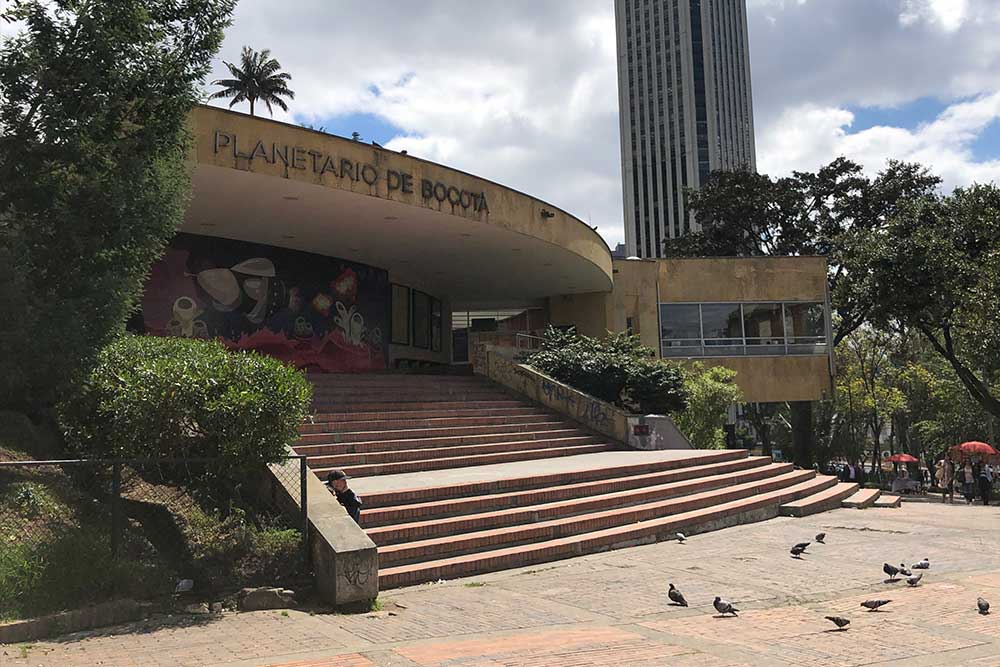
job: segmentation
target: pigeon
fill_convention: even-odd
[[[988,601],[981,597],[977,599],[978,612],[982,615],[989,615],[990,604]]]
[[[922,578],[923,573],[918,573],[917,575],[908,577],[905,581],[912,587],[917,586]]]
[[[669,584],[668,597],[672,602],[679,606],[688,607],[688,603],[681,592],[671,583]]]
[[[907,577],[912,576],[912,572],[904,566],[906,565],[902,563],[901,562],[899,569],[899,573]]]
[[[891,602],[891,600],[887,599],[876,599],[874,600],[867,600],[861,603],[861,606],[868,608],[870,612],[876,611],[882,606]]]
[[[680,532],[676,532],[675,536],[678,542],[683,544],[687,539],[687,537],[682,533]]]
[[[380,144],[373,140],[372,139],[371,143],[374,147],[381,148],[383,148]]]
[[[816,542],[821,544],[825,544],[825,540],[826,534],[825,532],[821,532],[815,536],[815,540]],[[845,619],[840,619],[843,620]]]
[[[929,559],[925,558],[919,562],[912,565],[911,568],[915,570],[926,570],[930,568],[930,564]]]
[[[809,542],[801,542],[793,546],[793,549],[800,549],[802,553],[803,552],[804,552],[811,543]]]
[[[801,554],[805,552],[807,543],[805,544],[800,543],[795,545],[791,548],[790,552],[794,558],[801,559]]]
[[[720,597],[716,596],[713,602],[714,607],[721,615],[730,614],[730,613],[734,616],[738,616],[737,612],[739,611],[729,602]]]
[[[846,626],[850,624],[850,620],[842,617],[834,616],[825,616],[826,619],[832,622],[836,625],[838,629],[842,631],[846,629]]]
[[[890,578],[890,580],[895,581],[899,573],[899,569],[887,563],[884,563],[883,570]]]

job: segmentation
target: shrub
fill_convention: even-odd
[[[572,330],[562,332],[550,326],[544,336],[540,350],[529,357],[527,363],[552,377],[594,397],[630,410],[646,413],[669,413],[684,409],[686,402],[683,373],[678,367],[655,358],[654,351],[640,343],[638,336],[626,333],[609,333],[605,340],[579,335]]]
[[[702,363],[696,362],[688,365],[685,382],[688,398],[688,407],[676,415],[675,422],[678,427],[696,448],[705,449],[720,449],[725,447],[724,426],[726,422],[728,410],[731,405],[742,401],[742,392],[735,383],[736,371],[719,366],[706,369]]]
[[[60,417],[68,445],[79,454],[92,457],[123,458],[207,457],[220,459],[220,467],[236,477],[265,463],[277,461],[285,454],[285,445],[297,439],[297,431],[310,403],[311,387],[300,372],[274,359],[251,352],[233,353],[217,342],[125,335],[101,351],[97,366],[78,393],[60,405]]]

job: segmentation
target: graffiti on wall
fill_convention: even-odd
[[[270,246],[180,233],[151,271],[142,300],[141,328],[148,334],[220,340],[232,349],[253,349],[308,370],[328,372],[355,372],[385,369],[387,357],[388,275],[384,270],[334,258]]]
[[[542,394],[550,401],[564,405],[563,411],[589,425],[596,427],[606,427],[611,423],[612,418],[605,405],[596,400],[587,398],[563,386],[547,380],[542,380],[541,385]]]

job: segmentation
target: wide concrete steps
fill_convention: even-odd
[[[836,477],[821,477],[830,481],[827,487],[813,494],[793,500],[780,506],[780,514],[784,516],[802,517],[837,508],[841,506],[842,501],[855,493],[860,486],[856,483],[844,483],[838,482]]]
[[[304,435],[298,440],[298,445],[380,442],[405,442],[413,440],[424,441],[439,438],[463,438],[469,436],[488,436],[494,434],[512,434],[532,432],[577,430],[574,424],[561,420],[555,420],[550,416],[543,416],[544,421],[520,421],[509,423],[469,426],[455,426],[414,428],[404,429],[384,428],[377,430],[368,430],[325,432]]]
[[[883,494],[873,503],[873,507],[880,508],[899,508],[901,504],[901,497],[897,495]]]
[[[596,522],[585,532],[562,535],[556,530],[541,533],[538,539],[527,543],[510,545],[503,542],[472,553],[455,554],[414,563],[384,566],[380,552],[379,586],[384,589],[523,566],[670,538],[677,531],[692,533],[776,516],[780,505],[815,493],[836,480],[832,478],[816,478],[814,471],[797,471],[783,476],[783,483],[772,489],[759,482],[750,483],[755,490],[749,493],[746,486],[732,497],[717,492],[715,502],[698,507],[682,508],[677,512],[605,527]],[[794,481],[804,475],[805,480]]]
[[[402,417],[394,419],[389,418],[366,420],[353,420],[345,419],[336,421],[314,422],[299,426],[300,434],[334,433],[362,431],[371,431],[381,427],[387,427],[395,430],[452,427],[462,427],[511,424],[541,423],[552,418],[545,411],[526,408],[512,414],[483,415],[474,413],[463,416],[430,416],[421,413],[419,417]]]
[[[845,508],[864,509],[874,505],[881,495],[881,490],[876,488],[861,488],[853,494],[849,496],[842,501],[841,506]]]

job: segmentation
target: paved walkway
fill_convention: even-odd
[[[373,665],[408,667],[561,667],[662,665],[693,667],[741,665],[843,667],[859,665],[1000,667],[1000,508],[916,503],[897,509],[840,510],[802,519],[786,518],[695,536],[685,545],[670,542],[599,554],[541,566],[383,593],[386,610],[372,615],[314,615],[298,611],[224,615],[220,617],[162,619],[25,647],[5,647],[4,666],[77,666],[222,665],[288,667],[369,667]],[[914,563],[925,556],[933,563],[920,587],[884,583],[883,561]],[[827,545],[813,545],[801,561],[788,557],[791,544],[826,531]],[[738,618],[719,618],[710,605],[715,594],[729,598],[743,611]],[[692,607],[670,607],[664,593],[670,581],[681,587]],[[824,615],[845,615],[853,621],[848,632],[834,632]],[[868,598],[891,598],[884,611],[868,614],[859,605]],[[986,617],[976,614],[976,598],[981,595],[994,602],[997,612]]]

